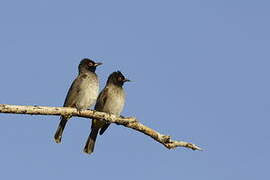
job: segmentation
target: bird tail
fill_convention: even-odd
[[[85,153],[89,154],[93,153],[96,139],[98,134],[99,129],[97,128],[92,128],[89,136],[85,145],[84,150]]]
[[[108,127],[109,127],[110,123],[106,123],[101,129],[99,133],[101,135],[105,132]]]
[[[68,118],[63,116],[61,116],[60,122],[56,132],[54,136],[55,142],[57,143],[61,143],[62,135],[65,127],[68,120]]]

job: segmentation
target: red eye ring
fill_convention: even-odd
[[[93,63],[91,62],[88,63],[89,66],[93,66]]]
[[[118,77],[118,81],[122,81],[123,80],[122,77]]]

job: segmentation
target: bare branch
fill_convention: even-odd
[[[132,117],[118,117],[114,115],[96,111],[92,110],[86,110],[78,111],[74,108],[60,107],[56,107],[34,106],[26,106],[12,105],[0,104],[0,113],[26,114],[35,115],[69,115],[87,118],[94,118],[107,121],[107,122],[114,123],[130,128],[143,133],[146,135],[151,137],[158,142],[164,145],[166,148],[171,149],[178,147],[185,147],[194,150],[203,150],[194,144],[182,141],[178,141],[172,140],[170,136],[164,135],[140,123],[136,118]]]

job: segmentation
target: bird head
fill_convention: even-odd
[[[87,70],[93,72],[95,72],[97,66],[101,65],[103,64],[99,62],[95,62],[92,60],[87,58],[83,58],[85,59],[82,59],[79,65],[79,72],[81,72]]]
[[[107,85],[108,83],[112,83],[118,86],[122,87],[125,82],[130,82],[130,80],[124,77],[124,76],[120,71],[116,71],[116,72],[111,73],[107,81]]]

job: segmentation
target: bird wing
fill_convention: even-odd
[[[108,98],[107,99],[109,92],[109,88],[104,88],[100,94],[99,94],[96,105],[95,106],[95,110],[99,111],[103,111],[105,105]],[[95,126],[94,124],[97,124],[95,125],[100,126],[101,129],[99,133],[101,136],[109,126],[110,124],[111,123],[98,122],[94,123],[93,125]]]
[[[109,91],[108,93],[108,88],[104,88],[99,95],[96,102],[95,109],[95,110],[99,111],[103,111],[104,106],[107,100],[107,98]]]
[[[81,86],[80,86],[82,82],[86,77],[85,76],[87,75],[79,75],[73,82],[68,92],[64,103],[64,107],[75,107],[75,102],[76,98],[81,90]]]

